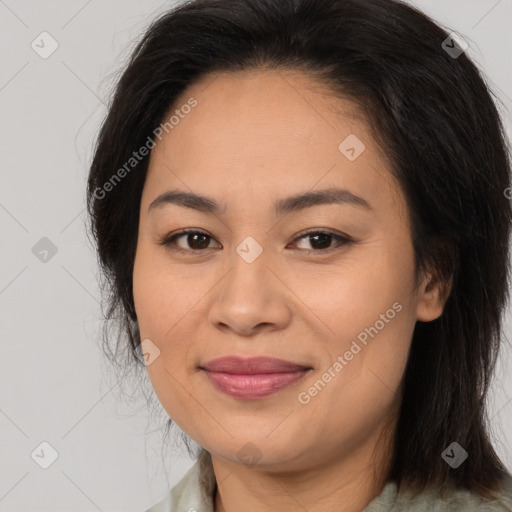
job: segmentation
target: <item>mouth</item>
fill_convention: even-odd
[[[213,360],[199,367],[204,372],[213,386],[220,391],[230,396],[250,400],[260,399],[269,396],[294,384],[300,380],[313,369],[311,366],[303,365],[280,359],[265,357],[242,358],[237,356],[230,356]]]

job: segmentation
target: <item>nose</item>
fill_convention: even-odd
[[[209,312],[209,320],[216,328],[226,332],[231,331],[240,336],[251,336],[263,331],[269,332],[286,328],[290,321],[291,315],[288,298],[291,293],[265,258],[261,256],[251,263],[246,262],[235,252],[231,269],[215,288],[216,292],[215,298]]]

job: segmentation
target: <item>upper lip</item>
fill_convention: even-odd
[[[212,360],[200,367],[203,369],[215,372],[221,372],[233,374],[257,374],[274,373],[293,372],[302,370],[311,369],[311,367],[276,358],[268,357],[256,357],[244,358],[237,356],[227,356]]]

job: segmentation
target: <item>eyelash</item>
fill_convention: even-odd
[[[297,241],[312,235],[319,234],[326,235],[338,240],[338,243],[325,249],[310,250],[306,249],[302,249],[301,251],[307,254],[315,253],[318,254],[324,254],[339,249],[344,246],[355,242],[348,237],[337,234],[333,232],[321,230],[316,230],[311,230],[295,238],[293,242]],[[213,240],[213,237],[204,232],[197,230],[183,230],[179,232],[171,235],[165,236],[158,241],[159,245],[165,246],[174,251],[179,252],[195,252],[197,253],[206,251],[209,248],[196,250],[192,249],[185,249],[172,247],[177,239],[183,236],[191,234],[196,234],[203,235]]]

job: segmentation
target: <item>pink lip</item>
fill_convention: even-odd
[[[291,385],[299,380],[313,368],[279,359],[264,357],[243,358],[234,356],[229,356],[213,360],[202,366],[211,383],[219,390],[231,396],[247,399],[256,399],[263,398]]]
[[[201,366],[205,371],[231,373],[241,375],[245,375],[267,373],[274,373],[295,372],[299,370],[307,370],[312,367],[290,362],[283,359],[277,359],[274,357],[251,357],[227,356],[214,359]]]

